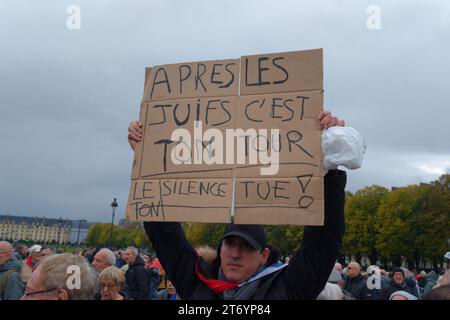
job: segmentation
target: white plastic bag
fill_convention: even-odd
[[[350,127],[342,127],[336,126],[328,129],[324,129],[322,135],[323,164],[325,172],[326,173],[330,170],[335,169],[339,166],[343,166],[351,170],[360,168],[363,160],[366,147],[365,139],[358,131]]]

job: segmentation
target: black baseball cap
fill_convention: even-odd
[[[399,272],[400,273],[404,276],[402,277],[405,277],[405,274],[403,269],[399,267],[397,267],[393,269],[392,272],[392,276],[394,276],[394,274]]]
[[[261,250],[267,246],[267,240],[265,231],[261,225],[239,224],[228,224],[226,228],[223,237],[219,240],[221,241],[227,237],[233,236],[237,236],[243,239],[249,243],[255,250]]]

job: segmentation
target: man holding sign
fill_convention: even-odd
[[[325,194],[325,226],[306,226],[301,248],[296,252],[288,265],[280,264],[275,253],[270,251],[263,227],[259,225],[232,224],[228,225],[218,247],[218,257],[212,265],[208,265],[196,252],[186,239],[181,224],[177,222],[144,222],[144,228],[160,261],[177,289],[178,293],[183,300],[212,300],[216,299],[253,300],[286,300],[315,299],[324,287],[338,255],[344,231],[344,210],[346,175],[344,171],[330,170],[324,178]],[[142,132],[140,123],[136,121],[130,125],[128,139],[133,150],[137,142],[141,141]],[[320,114],[320,127],[325,128],[333,126],[343,126],[344,122],[334,117],[330,113],[324,112]]]
[[[323,111],[323,87],[322,50],[305,51],[243,57],[239,60],[226,60],[157,66],[147,70],[140,120],[130,124],[128,138],[135,153],[127,212],[128,220],[144,221],[144,227],[156,253],[182,299],[315,299],[323,288],[333,267],[340,248],[344,230],[345,171],[323,169],[322,128],[343,127],[344,122]],[[218,258],[211,266],[203,261],[185,238],[180,221],[229,222],[233,217],[236,224],[228,225],[217,249]],[[306,225],[302,246],[295,254],[289,265],[279,263],[277,253],[269,248],[263,227],[258,224],[295,224]]]

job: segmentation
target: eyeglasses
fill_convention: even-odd
[[[108,289],[112,289],[118,285],[111,283],[105,284],[107,283],[102,283],[101,285],[100,283],[100,288],[102,288],[106,287]]]
[[[44,290],[40,290],[31,292],[27,292],[27,290],[25,291],[24,296],[28,297],[38,294],[48,293],[52,292],[56,290],[58,290],[58,288],[53,288],[55,289]]]

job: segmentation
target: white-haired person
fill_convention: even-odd
[[[99,283],[101,298],[101,300],[125,300],[125,297],[122,291],[124,287],[125,283],[125,277],[122,271],[118,268],[114,266],[110,266],[101,271],[99,275]]]
[[[28,280],[24,294],[21,299],[24,300],[93,300],[97,284],[97,274],[83,256],[79,256],[68,253],[63,253],[49,256],[39,262]]]
[[[42,246],[37,244],[32,246],[29,250],[29,255],[27,259],[22,262],[21,273],[21,277],[23,282],[26,283],[30,277],[33,271],[33,270],[37,264],[42,258]]]
[[[9,242],[5,241],[0,241],[0,300],[18,300],[22,296],[24,288],[24,284],[21,279],[20,273],[21,265],[21,260],[18,260],[14,254],[13,247]]]
[[[393,292],[390,296],[389,299],[390,300],[418,300],[418,298],[412,294],[408,292],[401,290]]]
[[[116,258],[114,252],[107,248],[102,248],[97,252],[93,258],[92,264],[91,264],[97,273],[100,273],[107,268],[113,266],[115,266],[116,260]],[[95,299],[100,301],[101,297],[101,287],[98,287],[95,294]],[[121,271],[123,274],[125,273]]]
[[[112,266],[115,266],[116,260],[115,254],[110,249],[106,248],[101,248],[95,255],[93,259],[92,265],[97,272],[99,273],[105,269]]]
[[[346,298],[345,297],[340,284],[343,281],[341,273],[335,268],[334,267],[324,288],[319,295],[316,300],[343,300]]]
[[[335,269],[340,273],[342,273],[343,269],[342,264],[338,262],[336,262],[334,266],[334,270]]]

